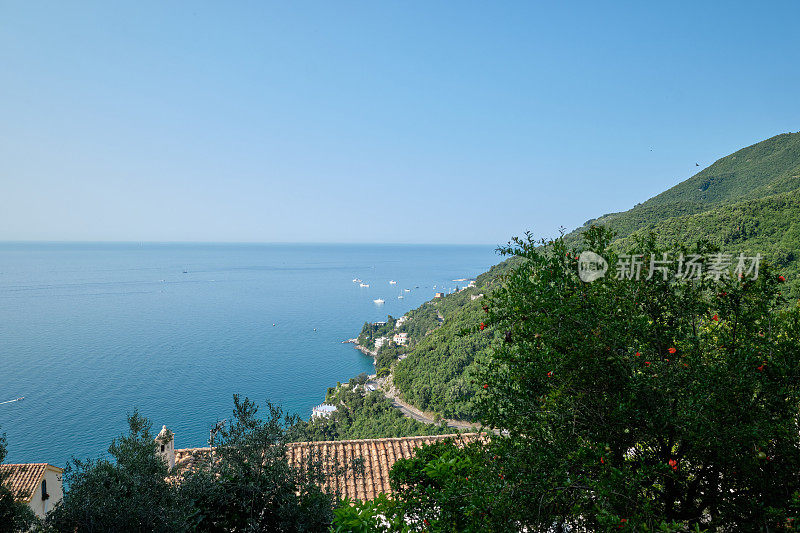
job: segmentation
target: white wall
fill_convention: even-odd
[[[49,497],[47,500],[42,500],[42,489],[41,482],[35,489],[31,500],[28,504],[38,517],[43,518],[56,504],[62,500],[63,496],[62,474],[58,470],[48,467],[45,471],[43,479],[46,480],[47,490]]]

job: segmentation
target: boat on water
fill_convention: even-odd
[[[360,287],[364,288],[368,288],[370,286],[369,284],[361,283],[360,282]]]
[[[377,299],[373,300],[375,304],[379,304],[378,305],[385,303],[385,300],[378,298],[380,299]]]
[[[362,280],[358,278],[354,278],[352,281],[355,283],[361,283],[362,281]]]
[[[399,293],[398,299],[404,299],[404,297],[402,293],[400,295]]]
[[[391,280],[390,279],[389,284],[394,285],[397,283],[395,280]]]
[[[403,290],[406,292],[410,292],[412,290],[407,288]]]

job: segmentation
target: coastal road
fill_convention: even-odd
[[[384,391],[384,395],[391,401],[394,407],[402,412],[404,416],[411,418],[423,423],[430,424],[437,424],[434,416],[424,412],[400,399],[392,392]],[[461,430],[475,430],[479,428],[481,424],[449,419],[444,419],[448,427]]]

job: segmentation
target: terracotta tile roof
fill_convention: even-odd
[[[416,449],[425,444],[431,444],[449,438],[471,441],[479,437],[478,433],[443,435],[335,441],[301,442],[287,444],[287,457],[290,464],[302,468],[309,459],[320,462],[327,479],[322,488],[327,492],[338,492],[340,497],[347,497],[353,500],[371,500],[381,493],[391,494],[389,479],[389,472],[396,461],[401,458],[407,459],[413,457]],[[202,460],[207,460],[210,448],[175,449],[177,468],[196,468]],[[363,473],[348,470],[342,475],[337,475],[336,471],[351,465],[355,459],[363,459]]]
[[[32,499],[34,493],[39,486],[46,470],[49,468],[61,473],[63,469],[44,463],[31,463],[29,464],[6,464],[0,465],[0,477],[6,476],[3,483],[6,487],[10,489],[16,499],[21,501],[28,502]]]

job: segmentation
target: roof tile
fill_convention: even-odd
[[[31,500],[35,491],[39,486],[46,470],[49,468],[62,472],[62,469],[53,466],[46,463],[31,463],[27,464],[4,464],[0,465],[0,477],[4,478],[3,483],[13,494],[15,499],[26,502]]]

